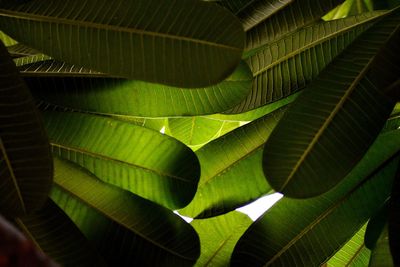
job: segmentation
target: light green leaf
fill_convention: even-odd
[[[264,148],[263,163],[263,169],[269,183],[276,191],[283,192],[286,196],[302,198],[318,195],[330,189],[345,177],[362,157],[380,131],[391,112],[395,103],[382,93],[382,89],[400,76],[400,56],[397,52],[400,36],[398,29],[400,21],[399,10],[369,29],[352,45],[323,71],[313,83],[309,85],[290,107],[274,130]]]
[[[322,19],[327,20],[331,20],[344,18],[348,16],[360,14],[364,12],[372,11],[373,9],[373,5],[371,0],[346,0],[344,3],[338,6],[323,17],[322,18]]]
[[[17,41],[16,41],[7,35],[2,31],[0,31],[0,39],[6,47],[9,46],[11,46],[17,44]]]
[[[307,199],[293,199],[285,197],[278,202],[253,224],[240,239],[232,255],[231,266],[306,266],[318,266],[331,257],[366,221],[379,208],[389,195],[396,170],[399,163],[399,158],[392,155],[400,150],[400,131],[392,131],[380,135],[363,159],[353,170],[344,181],[334,188],[321,196]]]
[[[338,20],[315,23],[310,26],[302,28],[280,39],[269,44],[255,53],[246,60],[252,70],[254,78],[251,93],[238,105],[226,112],[228,113],[239,113],[253,109],[284,98],[302,89],[316,78],[320,73],[331,62],[355,40],[362,33],[373,25],[377,19],[386,14],[386,12],[378,11]]]
[[[17,58],[22,57],[31,56],[40,54],[40,52],[36,50],[19,43],[6,47],[9,53],[13,58]]]
[[[105,263],[101,256],[97,253],[77,227],[71,220],[50,198],[41,209],[33,214],[25,217],[16,219],[16,224],[28,238],[32,240],[37,247],[47,255],[63,266],[88,266],[105,266]]]
[[[0,137],[0,213],[10,217],[20,216],[34,211],[42,206],[46,199],[52,183],[53,169],[49,143],[42,121],[33,101],[32,97],[24,82],[19,76],[14,64],[5,47],[0,40]]]
[[[201,168],[201,175],[196,195],[190,204],[179,212],[184,215],[195,218],[202,218],[214,216],[231,211],[248,203],[256,199],[265,194],[272,193],[271,187],[266,182],[261,168],[262,148],[272,130],[278,122],[285,110],[280,109],[253,122],[239,128],[209,143],[197,151],[196,154],[199,159]]]
[[[344,0],[322,0],[318,1],[310,0],[297,0],[295,1],[279,11],[275,13],[270,17],[251,29],[246,34],[246,40],[245,49],[246,53],[243,57],[247,57],[249,52],[253,53],[251,50],[257,49],[287,34],[312,23],[316,21],[333,8]]]
[[[329,267],[366,267],[368,264],[371,252],[368,248],[365,247],[364,242],[364,235],[366,228],[366,224],[341,248],[341,249],[334,254],[324,266]]]
[[[168,118],[168,127],[170,135],[184,143],[190,147],[200,145],[204,145],[212,140],[217,138],[222,135],[223,135],[223,131],[229,131],[239,126],[239,122],[229,122],[217,120],[201,117],[192,117],[188,118]]]
[[[245,30],[247,31],[261,22],[274,14],[280,10],[284,8],[294,0],[233,0],[222,0],[220,1],[216,1],[218,4],[227,8],[233,12],[241,21]]]
[[[240,237],[252,223],[252,220],[246,215],[236,211],[234,211],[226,214],[207,219],[193,220],[191,224],[199,235],[202,253],[194,266],[199,267],[207,266],[224,267],[229,266],[229,262],[231,254],[236,243]]]
[[[78,166],[69,162],[55,158],[55,185],[50,197],[61,207],[80,229],[89,240],[94,244],[110,266],[192,266],[198,257],[200,252],[198,236],[191,226],[175,215],[171,211],[116,187],[100,181]]]
[[[116,0],[111,2],[106,0],[84,0],[78,6],[75,0],[32,0],[27,3],[8,8],[0,8],[0,28],[15,39],[57,59],[98,71],[132,79],[183,87],[203,87],[218,83],[226,78],[233,72],[240,60],[244,41],[244,33],[239,20],[225,9],[206,2],[194,0],[179,1],[169,0],[138,0],[134,1]]]
[[[61,157],[72,161],[84,167],[101,179],[109,183],[113,184],[172,209],[180,208],[188,204],[195,194],[200,173],[199,163],[194,153],[181,143],[172,138],[155,131],[129,123],[109,118],[85,114],[66,112],[54,112],[48,111],[43,113],[47,130],[50,138],[53,153]]]
[[[99,113],[103,113],[145,117],[184,116],[210,114],[227,110],[240,102],[248,94],[252,81],[251,72],[246,63],[242,62],[231,76],[219,84],[207,88],[189,89],[177,88],[137,81],[121,79],[97,78],[90,79],[86,78],[60,78],[54,77],[38,78],[33,77],[26,80],[34,95],[45,102],[77,110]]]

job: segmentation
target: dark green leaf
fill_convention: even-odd
[[[32,240],[37,247],[47,255],[60,264],[67,267],[86,266],[105,266],[105,262],[101,257],[88,242],[88,241],[73,222],[69,218],[50,198],[41,209],[33,214],[22,218],[16,219],[17,226],[21,229],[26,236]]]
[[[259,107],[286,97],[303,88],[315,79],[324,68],[331,62],[357,38],[362,33],[373,25],[378,18],[387,13],[380,11],[367,13],[358,16],[332,21],[315,23],[310,26],[300,29],[280,39],[269,44],[255,53],[246,60],[252,70],[254,78],[251,93],[238,105],[226,112],[228,113],[239,113]]]
[[[25,4],[7,8],[0,8],[0,28],[14,38],[59,60],[102,72],[133,79],[184,87],[204,87],[222,81],[233,72],[240,60],[244,41],[244,33],[240,23],[230,12],[216,5],[196,0],[177,1],[171,0],[138,0],[134,1],[116,0],[111,2],[106,0],[86,0],[78,3],[74,0],[33,0]]]
[[[65,112],[54,112],[48,111],[43,113],[53,152],[55,154],[72,161],[84,167],[101,179],[172,209],[180,208],[188,204],[195,194],[200,173],[199,163],[194,153],[181,143],[172,138],[155,131],[126,122],[109,118],[85,114]]]
[[[389,216],[388,220],[389,242],[390,248],[393,259],[393,261],[396,266],[400,266],[400,253],[399,255],[400,247],[400,169],[399,169],[395,180],[393,185],[391,197],[389,204]]]
[[[377,213],[373,215],[370,219],[366,230],[364,244],[365,242],[366,247],[373,251],[374,248],[376,243],[381,235],[384,228],[387,223],[388,215],[388,205],[389,205],[388,201],[386,201],[383,206],[379,209]]]
[[[366,267],[368,264],[371,252],[368,248],[365,247],[364,242],[364,235],[367,225],[365,224],[341,249],[334,254],[324,266],[329,267]]]
[[[132,80],[100,78],[64,78],[50,77],[41,78],[33,77],[26,80],[34,95],[45,102],[72,109],[93,112],[134,116],[151,117],[182,116],[210,114],[227,110],[240,102],[249,92],[252,81],[251,71],[245,62],[242,62],[231,76],[219,84],[206,88],[191,89],[189,90]]]
[[[53,171],[52,160],[48,140],[39,114],[35,107],[32,97],[23,81],[19,76],[15,66],[4,45],[0,42],[0,160],[0,212],[11,217],[23,215],[41,207],[44,202],[51,187]]]
[[[247,53],[251,50],[257,49],[287,34],[312,23],[318,20],[327,12],[343,1],[344,0],[322,0],[318,1],[310,0],[297,0],[295,1],[279,11],[275,13],[270,17],[257,25],[247,32],[246,39],[245,50]]]
[[[371,267],[382,267],[380,266],[389,267],[395,267],[394,263],[393,262],[392,257],[389,246],[389,235],[387,227],[387,225],[385,225],[373,250],[371,256],[370,261],[368,266]],[[398,253],[398,250],[397,252],[394,253]]]
[[[55,158],[55,185],[50,197],[65,211],[84,234],[97,248],[110,266],[192,266],[200,254],[200,248],[198,236],[191,226],[185,222],[171,211],[116,187],[100,181],[78,166],[69,162]]]
[[[200,267],[207,266],[224,267],[229,266],[229,262],[234,246],[240,237],[251,224],[252,220],[246,215],[236,211],[235,211],[212,218],[207,219],[193,220],[191,223],[194,228],[199,235],[202,252],[195,266]]]
[[[262,170],[261,162],[262,154],[262,148],[269,135],[283,114],[284,109],[280,109],[276,111],[237,129],[209,143],[197,151],[196,154],[199,159],[201,168],[201,175],[196,195],[190,204],[179,212],[184,215],[197,218],[202,218],[214,216],[231,211],[248,203],[256,199],[265,194],[272,193],[271,187],[266,182]]]
[[[375,211],[379,209],[390,193],[391,186],[399,161],[398,157],[391,156],[398,151],[400,144],[399,131],[381,134],[363,159],[342,183],[330,191],[321,196],[308,199],[293,199],[285,197],[278,202],[251,226],[241,238],[235,248],[231,262],[231,266],[314,266],[318,266],[327,260],[341,247],[347,242]]]
[[[310,84],[290,107],[274,130],[264,148],[263,163],[264,172],[270,185],[277,191],[282,192],[287,196],[302,198],[314,196],[325,192],[342,180],[362,157],[380,131],[391,112],[395,103],[383,94],[382,90],[400,76],[400,54],[393,48],[400,43],[398,27],[400,22],[399,9],[390,16],[379,22],[366,32],[342,54],[329,65],[314,82]],[[386,70],[385,81],[377,77]]]
[[[13,58],[16,58],[30,56],[36,55],[41,53],[40,52],[36,50],[19,43],[7,47],[7,49],[9,53]]]

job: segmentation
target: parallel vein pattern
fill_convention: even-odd
[[[103,0],[87,0],[83,1],[71,0],[60,1],[56,0],[35,0],[9,9],[4,8],[0,9],[0,28],[18,40],[59,60],[122,77],[182,87],[203,87],[222,81],[235,69],[240,60],[244,41],[244,34],[239,20],[226,10],[215,5],[201,1],[189,0],[185,1],[167,0],[163,1],[151,0],[140,0],[136,1],[122,0],[111,1]]]

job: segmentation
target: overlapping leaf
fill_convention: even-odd
[[[332,256],[366,221],[371,215],[375,213],[389,196],[395,173],[399,163],[399,157],[392,156],[399,151],[400,143],[399,130],[385,133],[378,137],[374,144],[362,160],[353,170],[343,182],[329,192],[317,197],[306,199],[293,199],[284,197],[252,225],[241,238],[235,248],[230,266],[318,266]]]
[[[248,96],[238,105],[228,111],[230,113],[239,113],[259,107],[286,97],[303,88],[316,78],[325,67],[331,62],[355,40],[362,33],[375,23],[378,18],[383,16],[387,12],[379,11],[366,13],[360,15],[339,20],[315,23],[308,27],[302,28],[271,43],[259,50],[246,60],[252,70],[254,78],[252,89]]]
[[[192,266],[200,254],[200,248],[198,236],[191,226],[169,210],[155,204],[116,187],[105,183],[94,177],[78,166],[69,162],[55,158],[55,186],[52,191],[51,198],[65,211],[84,234],[97,248],[110,266]]]
[[[18,216],[30,213],[41,206],[46,199],[52,183],[52,160],[48,140],[39,114],[35,107],[32,97],[23,81],[18,75],[16,68],[3,44],[0,41],[0,145],[0,213],[4,214],[11,217]]]
[[[390,249],[392,256],[393,262],[396,266],[400,266],[400,254],[397,252],[400,251],[400,215],[400,174],[400,168],[397,173],[396,178],[393,184],[391,197],[391,201],[389,203],[388,229],[389,233],[389,243]]]
[[[196,154],[199,159],[201,167],[201,175],[197,192],[194,198],[190,204],[179,212],[184,215],[197,218],[201,218],[214,216],[231,211],[252,201],[259,197],[273,191],[266,182],[261,167],[262,148],[272,130],[278,122],[285,109],[280,109],[255,121],[239,128],[209,143],[197,151]]]
[[[332,256],[326,264],[322,265],[325,267],[344,267],[342,266],[351,267],[363,267],[367,266],[370,258],[371,252],[368,248],[365,247],[364,242],[364,236],[366,228],[366,224],[341,248],[341,249]]]
[[[246,31],[250,29],[269,17],[292,2],[294,0],[233,0],[222,0],[217,2],[218,4],[227,8],[233,12],[242,22],[243,26]]]
[[[275,190],[292,197],[311,197],[327,191],[343,179],[360,159],[378,134],[393,109],[395,102],[390,99],[381,91],[400,76],[400,57],[397,52],[400,36],[398,29],[400,21],[399,9],[366,32],[352,45],[332,63],[320,75],[299,97],[291,106],[273,132],[265,146],[263,158],[263,169],[269,183]]]
[[[88,266],[105,266],[105,263],[101,256],[97,253],[77,227],[71,220],[50,198],[41,209],[31,215],[16,219],[16,223],[26,236],[31,239],[38,248],[62,266]]]
[[[188,204],[195,194],[200,173],[199,163],[194,153],[184,145],[172,138],[155,131],[126,122],[110,118],[78,113],[46,111],[43,115],[52,146],[53,153],[72,161],[84,167],[104,181],[111,183],[172,209],[180,208]]]
[[[240,60],[244,41],[244,33],[239,20],[225,9],[209,3],[194,0],[182,1],[167,0],[163,1],[151,0],[126,1],[88,0],[78,2],[74,0],[32,0],[27,3],[7,8],[0,8],[0,28],[15,39],[59,60],[117,76],[182,87],[202,87],[217,83],[223,80],[233,72]]]
[[[231,76],[219,84],[206,88],[190,89],[190,90],[131,80],[102,78],[59,78],[55,77],[35,78],[30,78],[26,80],[34,95],[45,102],[74,109],[93,112],[146,117],[183,116],[210,114],[227,110],[240,102],[249,92],[252,81],[252,75],[246,63],[242,62]]]
[[[200,267],[207,266],[224,267],[229,266],[229,262],[231,254],[236,243],[240,237],[251,224],[252,220],[246,215],[236,211],[234,211],[229,213],[208,219],[193,220],[191,224],[199,235],[202,253],[194,266]]]
[[[342,0],[322,0],[316,2],[312,0],[297,0],[275,13],[270,17],[257,25],[247,32],[246,37],[245,51],[248,53],[251,50],[257,49],[287,34],[312,23],[316,21],[337,5],[344,1]]]
[[[373,250],[372,251],[370,261],[368,266],[371,267],[378,267],[382,266],[389,267],[395,267],[390,250],[389,245],[389,237],[388,228],[386,224],[381,233]]]

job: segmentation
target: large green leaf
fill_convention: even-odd
[[[172,209],[180,208],[188,204],[195,194],[200,173],[199,163],[194,153],[183,144],[170,137],[155,131],[126,122],[109,118],[92,115],[76,113],[47,111],[43,113],[47,130],[50,138],[53,153],[72,161],[84,167],[101,179]]]
[[[201,168],[201,175],[196,195],[190,204],[179,212],[184,215],[196,218],[202,218],[214,216],[231,211],[248,203],[268,193],[272,193],[271,187],[266,183],[262,170],[261,162],[262,154],[262,148],[272,130],[278,122],[285,109],[280,109],[255,121],[239,128],[209,143],[197,151],[196,154],[199,159]]]
[[[11,217],[23,215],[41,207],[46,199],[51,186],[53,171],[52,161],[49,144],[43,125],[42,119],[35,107],[32,97],[23,81],[19,76],[15,66],[4,45],[0,41],[0,145],[0,213],[4,214]]]
[[[323,71],[314,82],[310,84],[291,106],[273,132],[265,145],[263,159],[263,169],[269,183],[275,190],[292,197],[311,197],[327,191],[344,178],[364,154],[378,134],[392,111],[395,103],[382,93],[383,89],[400,76],[400,54],[397,53],[400,37],[398,29],[400,21],[399,9],[367,31],[352,45]]]
[[[25,4],[7,8],[0,8],[0,28],[14,38],[59,60],[127,78],[184,87],[198,87],[209,86],[225,79],[235,69],[241,58],[244,40],[244,33],[239,20],[225,9],[209,3],[193,0],[180,1],[168,0],[138,0],[134,1],[118,0],[111,1],[103,0],[86,0],[78,2],[74,0],[32,0]]]
[[[307,199],[292,199],[285,196],[253,224],[240,239],[232,255],[231,266],[317,266],[329,259],[350,238],[383,203],[389,195],[394,176],[399,163],[399,157],[393,157],[393,153],[398,152],[400,145],[399,131],[393,131],[381,135],[365,156],[344,181],[330,191],[320,196]]]
[[[200,254],[200,248],[198,236],[191,226],[185,222],[171,211],[116,187],[100,181],[78,166],[69,162],[55,158],[55,185],[50,197],[65,211],[90,241],[94,244],[104,257],[109,266],[192,266]]]
[[[389,201],[386,201],[379,211],[374,214],[369,220],[365,235],[364,242],[367,248],[371,249],[372,251],[375,247],[376,243],[381,235],[381,234],[383,230],[387,224],[388,218],[388,209]]]
[[[311,24],[319,19],[327,12],[343,1],[344,0],[322,0],[318,1],[308,0],[297,0],[275,13],[270,17],[257,25],[247,32],[246,37],[245,51],[257,49],[279,38],[304,26]]]
[[[368,248],[365,247],[364,242],[364,235],[366,228],[366,224],[341,248],[341,249],[334,254],[324,266],[327,267],[344,267],[342,266],[351,267],[366,267],[368,264],[371,252]]]
[[[78,110],[93,112],[146,117],[183,116],[193,115],[212,114],[230,109],[247,96],[251,87],[252,79],[252,74],[246,63],[242,62],[231,76],[219,84],[206,88],[190,89],[190,90],[131,80],[102,78],[81,78],[33,77],[26,80],[34,95],[45,102]]]
[[[54,260],[63,266],[71,267],[80,266],[105,266],[105,263],[101,256],[97,253],[77,227],[70,219],[52,200],[48,200],[40,210],[28,216],[16,219],[16,224],[28,238],[30,238],[39,249]]]
[[[227,8],[233,12],[241,21],[245,30],[247,31],[283,8],[290,4],[294,0],[233,0],[221,0],[215,2]]]
[[[192,148],[192,147],[203,146],[203,145],[233,129],[239,127],[239,122],[234,122],[217,120],[204,117],[192,117],[188,118],[168,118],[168,126],[169,134],[187,145]]]
[[[231,254],[236,243],[240,237],[251,224],[252,220],[246,215],[236,211],[234,211],[223,215],[207,219],[192,220],[191,224],[199,235],[202,253],[194,266],[200,267],[207,266],[224,267],[229,266],[229,262]]]
[[[391,197],[391,201],[389,203],[389,213],[388,222],[389,240],[390,250],[392,255],[393,261],[396,266],[400,266],[400,254],[398,253],[400,250],[400,169],[399,169],[395,180],[393,184]]]
[[[259,50],[246,60],[252,70],[254,78],[251,93],[238,105],[226,112],[229,113],[239,113],[259,107],[286,97],[303,88],[316,78],[323,69],[331,62],[362,33],[370,27],[377,19],[387,13],[380,11],[367,13],[361,15],[333,21],[315,23],[308,27],[302,28],[271,43],[267,46]]]

